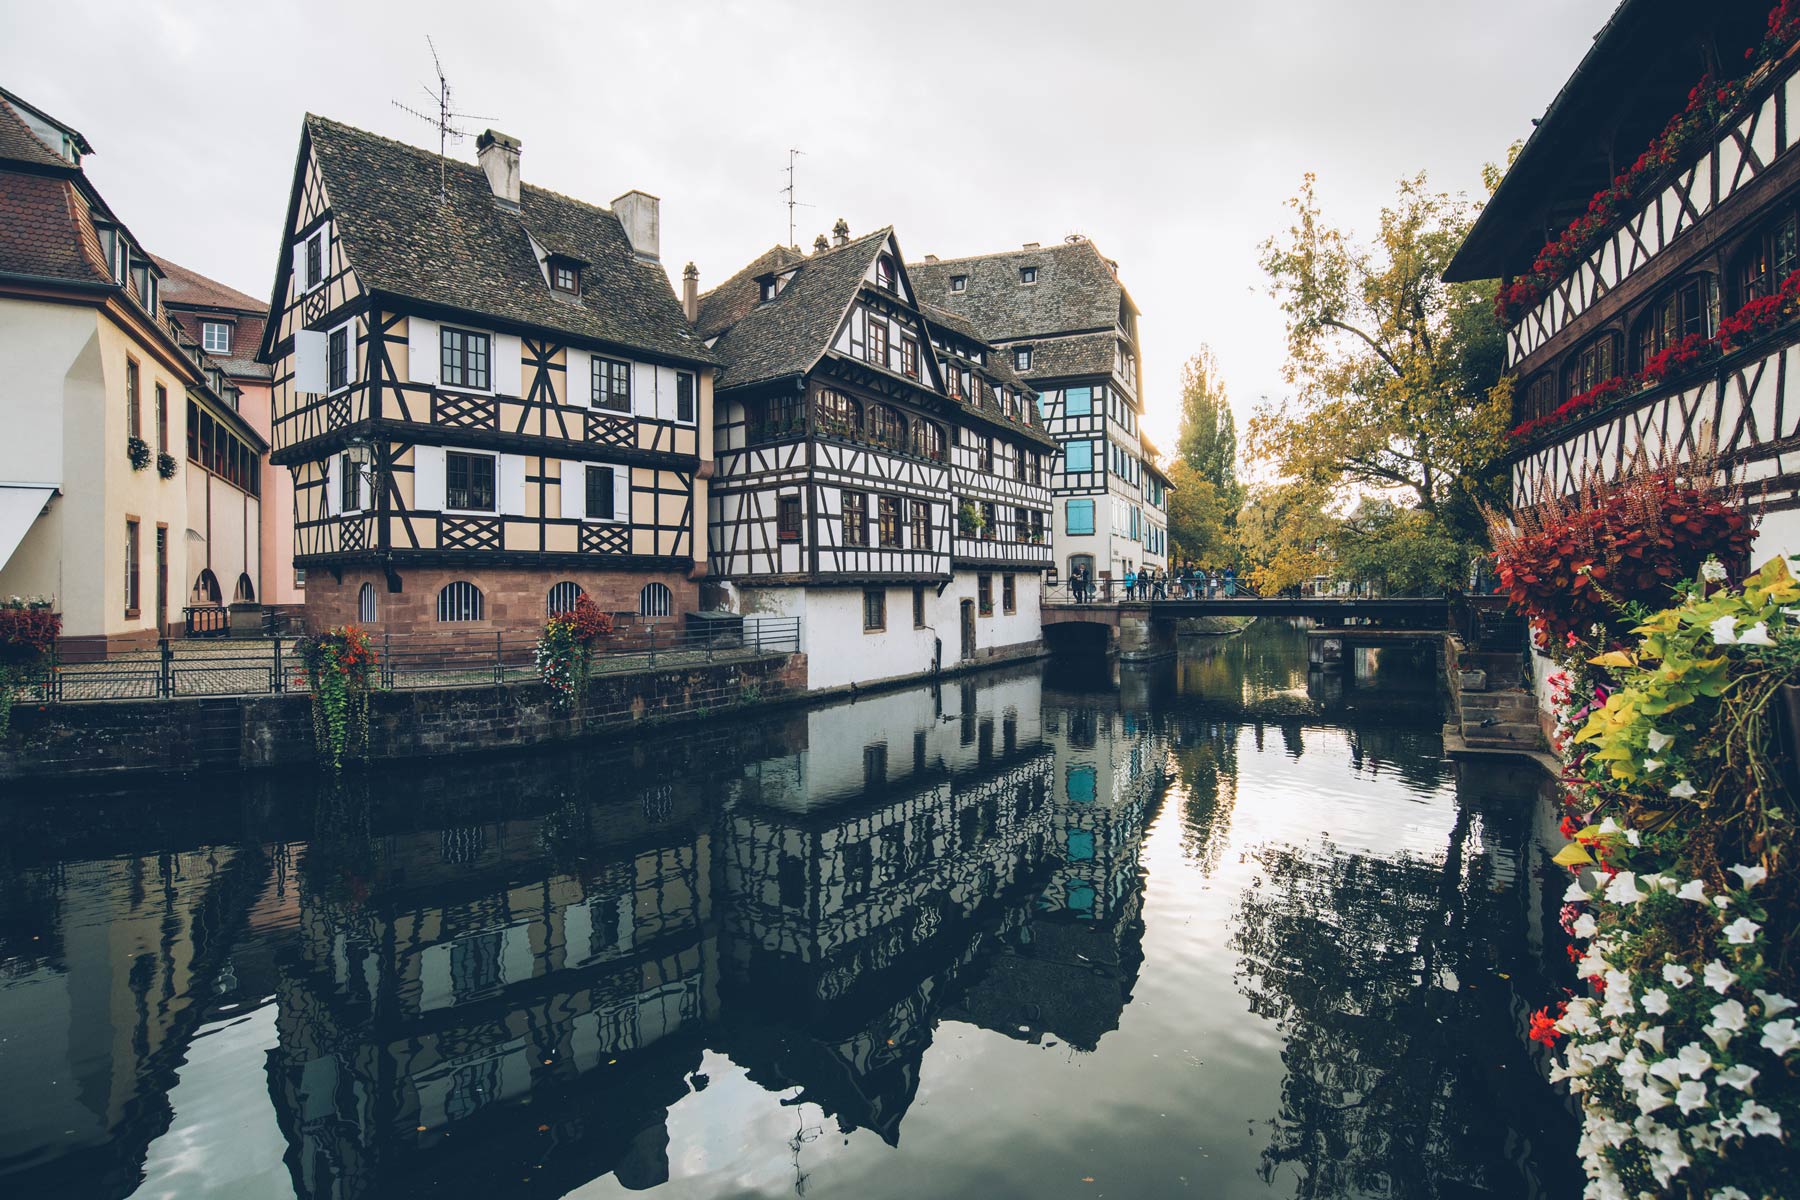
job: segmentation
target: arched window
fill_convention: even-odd
[[[211,604],[216,605],[221,603],[222,593],[215,575],[210,569],[203,569],[195,581],[190,596],[190,604],[196,606]]]
[[[358,622],[364,625],[374,624],[378,619],[378,603],[376,590],[371,582],[365,582],[359,587],[358,600]]]
[[[1701,274],[1684,278],[1654,299],[1632,327],[1633,370],[1643,370],[1649,360],[1664,349],[1690,335],[1710,337],[1717,331],[1719,320],[1719,296],[1717,282],[1713,276]]]
[[[240,573],[235,588],[234,601],[247,603],[255,601],[255,591],[253,583],[247,573]]]
[[[876,268],[876,278],[877,286],[890,292],[895,290],[895,284],[896,276],[894,263],[890,256],[884,254],[878,257]]]
[[[466,581],[453,581],[441,590],[438,599],[438,621],[443,622],[455,622],[478,621],[483,619],[484,607],[483,594],[473,583]]]
[[[1564,398],[1572,398],[1585,392],[1619,374],[1616,337],[1608,332],[1590,340],[1571,354],[1564,369]]]
[[[547,611],[549,616],[555,616],[574,610],[577,600],[585,593],[579,585],[572,581],[560,581],[549,590],[547,600]]]
[[[906,422],[899,412],[888,405],[877,404],[870,407],[867,425],[868,438],[874,445],[888,449],[901,450],[906,446]]]
[[[947,461],[947,446],[945,433],[942,427],[931,421],[920,420],[915,423],[913,434],[914,451],[921,456],[938,462]]]
[[[1734,304],[1739,307],[1753,299],[1774,294],[1789,275],[1800,266],[1800,214],[1789,212],[1777,218],[1752,236],[1733,262]]]
[[[666,585],[658,582],[653,582],[644,586],[640,593],[639,616],[655,617],[668,616],[672,614],[672,593]]]
[[[831,389],[822,389],[816,395],[816,418],[820,432],[830,435],[852,438],[859,436],[862,429],[862,417],[861,406],[848,396]]]

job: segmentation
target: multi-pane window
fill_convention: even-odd
[[[842,522],[843,544],[847,546],[866,546],[868,542],[868,519],[866,494],[846,490],[842,497]]]
[[[440,331],[441,353],[441,382],[446,386],[487,390],[491,387],[490,354],[490,336],[485,333],[464,330],[445,326]]]
[[[349,382],[349,328],[340,328],[330,333],[328,344],[328,388],[333,391],[347,386]]]
[[[931,502],[922,500],[912,500],[910,509],[911,525],[910,537],[911,545],[915,550],[931,550],[932,541]]]
[[[140,608],[139,543],[140,526],[138,520],[126,520],[124,591],[126,617],[133,618],[137,616]]]
[[[140,366],[135,360],[128,359],[126,365],[126,401],[127,431],[129,437],[141,437]]]
[[[879,546],[898,549],[902,544],[901,498],[884,496],[878,499],[878,526]]]
[[[1565,396],[1572,397],[1587,391],[1617,374],[1615,338],[1609,334],[1592,340],[1574,352],[1564,371]]]
[[[168,448],[168,393],[166,387],[160,382],[154,385],[154,419],[156,428],[157,448],[159,453],[166,453]]]
[[[985,616],[992,615],[993,611],[992,575],[983,574],[978,576],[978,607],[980,615]]]
[[[925,588],[921,586],[913,586],[912,593],[913,624],[915,628],[924,628],[926,624],[926,609]]]
[[[799,541],[801,532],[801,497],[795,493],[779,496],[777,504],[778,541]]]
[[[630,367],[628,363],[594,356],[591,360],[591,403],[595,407],[622,412],[631,412]]]
[[[878,631],[886,628],[886,591],[879,589],[869,589],[864,592],[863,614],[865,631]]]
[[[496,511],[496,459],[494,455],[449,451],[445,457],[446,506],[449,510],[490,512]]]
[[[901,368],[904,374],[915,377],[919,375],[918,348],[918,343],[911,338],[902,338],[900,343],[901,357]]]
[[[861,432],[861,409],[857,402],[842,393],[832,389],[823,389],[817,393],[815,409],[818,428],[821,433],[849,438],[859,436]]]
[[[1738,306],[1754,299],[1775,294],[1786,279],[1800,264],[1800,215],[1790,212],[1778,218],[1755,236],[1737,260],[1735,278]]]
[[[696,376],[690,372],[676,372],[676,418],[678,422],[690,423],[696,421]]]
[[[585,515],[588,519],[615,520],[615,484],[614,467],[590,465],[585,468]]]
[[[228,322],[212,321],[203,321],[202,326],[202,343],[205,351],[212,354],[230,355],[231,350],[231,326]]]
[[[1634,368],[1642,370],[1651,358],[1669,346],[1691,335],[1710,338],[1717,330],[1719,314],[1719,299],[1716,279],[1710,275],[1695,275],[1684,279],[1657,298],[1633,327]],[[1584,389],[1568,392],[1572,396]]]
[[[868,324],[867,353],[868,361],[886,367],[888,359],[888,327],[885,321],[871,319]]]

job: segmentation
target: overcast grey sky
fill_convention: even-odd
[[[87,168],[104,195],[151,250],[261,297],[269,292],[302,114],[308,110],[419,145],[435,145],[435,132],[390,102],[424,106],[433,36],[461,108],[522,139],[524,179],[600,204],[635,186],[662,197],[662,258],[673,274],[692,258],[708,287],[786,235],[783,169],[788,146],[800,146],[801,244],[843,215],[855,232],[894,223],[907,258],[965,255],[1083,232],[1116,261],[1142,310],[1148,432],[1172,452],[1180,364],[1204,341],[1219,355],[1241,422],[1261,395],[1281,395],[1282,321],[1256,265],[1260,241],[1285,226],[1284,200],[1311,169],[1332,219],[1368,231],[1398,176],[1425,168],[1441,188],[1479,193],[1479,168],[1529,131],[1611,10],[1613,0],[1222,0],[1000,3],[597,2],[413,3],[0,0],[0,83],[83,131],[97,149]],[[472,137],[451,152],[473,160]]]

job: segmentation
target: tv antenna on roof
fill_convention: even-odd
[[[443,71],[432,40],[428,34],[427,41],[433,57],[438,83],[436,91],[421,83],[422,88],[437,106],[437,113],[433,115],[414,109],[397,101],[392,101],[395,107],[426,122],[438,130],[440,143],[440,200],[447,199],[447,142],[452,139],[459,140],[468,136],[467,131],[456,127],[452,122],[456,120],[486,120],[493,119],[452,110],[451,90]]]
[[[779,193],[787,195],[789,246],[797,248],[796,235],[796,208],[801,207],[816,207],[810,204],[800,202],[796,199],[795,182],[795,173],[796,159],[805,152],[797,148],[789,148],[789,160],[786,170],[788,180],[787,184]]]

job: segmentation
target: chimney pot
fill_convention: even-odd
[[[480,134],[477,141],[478,160],[497,203],[515,209],[520,208],[520,160],[522,147],[520,139],[489,129]]]
[[[637,257],[651,261],[660,261],[660,198],[634,189],[612,201],[613,211],[623,227]]]
[[[834,224],[832,231],[832,245],[839,247],[846,245],[849,239],[849,227],[846,220],[840,216]]]
[[[697,322],[698,314],[698,284],[699,274],[697,266],[691,260],[683,270],[683,280],[682,303],[686,319],[691,324]]]

